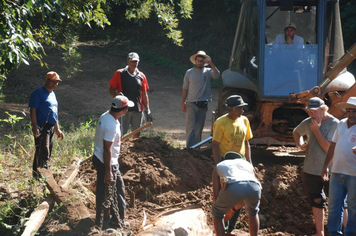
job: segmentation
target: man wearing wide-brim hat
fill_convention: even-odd
[[[186,147],[188,148],[201,141],[201,137],[206,117],[206,113],[208,109],[208,102],[212,101],[211,82],[211,78],[216,79],[220,77],[220,73],[213,63],[210,56],[203,51],[199,51],[190,57],[190,61],[196,66],[186,71],[184,78],[183,85],[181,107],[181,111],[185,113],[186,117]],[[208,65],[212,68],[203,67]]]
[[[239,95],[231,95],[225,100],[225,105],[229,111],[228,113],[220,117],[214,122],[213,131],[212,147],[213,157],[216,165],[217,165],[228,152],[235,152],[243,156],[248,162],[252,163],[251,159],[251,155],[249,140],[253,137],[249,121],[247,117],[242,115],[243,113],[243,107],[247,106],[248,104],[244,102],[242,97]],[[236,211],[234,215],[228,223],[227,233],[232,231],[239,215],[239,211]],[[219,189],[213,186],[213,202],[217,199],[219,193]],[[217,177],[215,173],[213,176],[213,182]]]
[[[288,22],[284,28],[284,33],[280,34],[279,34],[275,37],[274,44],[304,44],[304,39],[296,34],[297,29],[296,24],[292,22]]]
[[[328,225],[328,230],[331,235],[356,235],[356,97],[351,97],[345,102],[341,102],[335,105],[346,112],[346,117],[339,122],[333,137],[323,166],[321,175],[324,180],[328,180],[329,172],[328,167],[332,161],[332,164],[329,189],[329,202]],[[345,199],[348,207],[348,218],[345,229],[342,234],[342,223],[343,211]]]

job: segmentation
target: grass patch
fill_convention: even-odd
[[[14,235],[18,235],[32,211],[38,206],[49,193],[45,186],[45,181],[42,179],[36,180],[32,178],[32,169],[33,155],[35,150],[32,132],[30,125],[18,123],[4,123],[3,125],[8,127],[9,133],[0,138],[0,220],[0,234],[10,233]],[[92,155],[93,149],[93,141],[96,123],[90,118],[78,127],[71,126],[68,128],[62,128],[65,134],[65,140],[60,140],[54,137],[53,142],[53,150],[51,158],[49,162],[49,166],[54,176],[58,176],[65,171],[76,158],[85,159]]]

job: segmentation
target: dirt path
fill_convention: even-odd
[[[104,47],[94,46],[87,44],[79,48],[82,54],[81,68],[81,72],[69,79],[62,76],[63,80],[55,91],[59,104],[59,117],[61,123],[73,124],[78,124],[85,121],[91,117],[95,122],[102,113],[108,109],[112,99],[109,95],[108,90],[108,83],[116,70],[126,66],[126,56],[128,52],[135,49],[129,49],[117,47]],[[150,106],[154,118],[152,128],[154,132],[164,132],[167,139],[175,143],[180,147],[185,147],[185,116],[180,109],[182,81],[184,74],[181,75],[181,79],[172,77],[167,71],[163,72],[161,67],[146,63],[141,60],[139,68],[142,72],[146,74],[150,88],[149,93]],[[36,63],[32,63],[31,66],[22,66],[8,76],[8,88],[5,92],[7,97],[7,103],[1,104],[0,109],[18,113],[22,111],[28,113],[27,105],[32,90],[40,86],[44,86],[44,78],[46,73],[50,70],[58,71],[60,73],[62,64],[57,60],[62,56],[56,50],[50,50],[46,59],[50,66],[48,69],[40,66]],[[217,108],[218,90],[213,88],[213,100],[210,104],[203,134],[203,139],[210,136],[212,112],[212,110]],[[20,103],[13,103],[18,97],[22,98]]]

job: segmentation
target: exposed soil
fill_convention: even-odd
[[[120,167],[126,185],[128,206],[126,218],[132,228],[123,230],[124,233],[130,231],[134,236],[140,232],[145,212],[148,220],[146,224],[153,223],[158,216],[167,211],[198,205],[206,212],[208,223],[212,228],[211,208],[212,200],[211,175],[213,167],[212,159],[201,154],[197,151],[192,150],[188,151],[174,148],[165,141],[158,138],[141,138],[135,141],[130,141],[123,143]],[[261,163],[255,165],[256,174],[263,186],[263,195],[269,203],[262,202],[260,214],[261,226],[260,235],[312,235],[314,227],[311,212],[302,188],[299,174],[301,169],[300,158],[295,158],[295,164],[277,165],[265,165]],[[66,221],[58,219],[53,224],[53,218],[48,218],[39,235],[80,235],[73,230],[69,229]],[[90,161],[83,164],[78,177],[84,186],[94,193],[96,182],[95,171]],[[243,209],[233,234],[242,235],[248,233],[248,220]],[[95,197],[87,195],[85,201],[89,211],[95,216]],[[266,151],[265,149],[253,148],[253,155],[259,155],[263,153],[264,159],[274,155],[272,151]],[[275,152],[281,153],[295,151],[294,147],[287,149],[277,148]],[[99,233],[104,234],[97,227],[93,227],[91,231],[93,235]]]
[[[126,219],[131,225],[130,231],[135,235],[140,231],[145,211],[149,222],[162,213],[168,210],[194,205],[201,206],[206,213],[209,225],[212,227],[210,210],[212,202],[211,175],[213,167],[212,158],[195,151],[184,150],[184,114],[180,112],[181,80],[177,80],[164,68],[141,61],[139,67],[147,76],[150,87],[149,97],[154,120],[150,132],[156,134],[162,132],[166,133],[165,141],[158,137],[140,139],[123,143],[120,164],[120,169],[125,180],[128,206]],[[260,235],[312,235],[314,231],[311,209],[308,205],[301,184],[300,174],[303,155],[293,148],[277,147],[269,150],[256,148],[251,149],[257,176],[263,186],[263,194],[269,204],[262,204],[260,213],[261,225]],[[83,72],[69,80],[64,78],[56,90],[57,98],[59,102],[59,115],[61,124],[79,124],[90,117],[95,120],[110,107],[111,98],[108,93],[108,83],[115,70],[125,66],[125,57],[130,50],[140,52],[141,48],[118,45],[93,46],[88,43],[81,46]],[[23,111],[28,114],[27,104],[31,91],[35,88],[44,84],[44,76],[49,69],[43,68],[34,63],[31,67],[22,67],[10,75],[6,85],[6,101],[0,105],[2,119],[6,110],[13,114],[19,114]],[[45,221],[38,235],[81,235],[69,227],[68,221],[59,210]],[[90,162],[86,162],[81,168],[76,184],[72,188],[76,189],[84,186],[94,193],[95,186],[95,172]],[[48,50],[46,58],[51,70],[60,71],[62,65],[57,60],[61,55],[55,50]],[[244,210],[237,223],[235,233],[240,235],[248,232],[248,221]],[[95,203],[94,194],[87,194],[80,195],[90,212],[94,217]],[[210,136],[211,116],[208,115],[203,137]],[[214,100],[208,109],[215,110],[218,90],[214,89]],[[103,234],[96,228],[92,228],[92,234]],[[25,122],[29,122],[28,115]]]

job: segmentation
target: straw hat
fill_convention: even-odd
[[[195,65],[196,65],[195,59],[197,56],[201,56],[205,58],[206,59],[211,60],[210,56],[208,55],[203,51],[199,51],[195,54],[194,54],[190,57],[190,61]],[[208,65],[209,64],[205,63],[204,66]]]
[[[356,109],[356,97],[352,97],[348,98],[347,102],[341,102],[336,104],[336,108],[337,107],[343,110],[348,109],[346,108]]]

